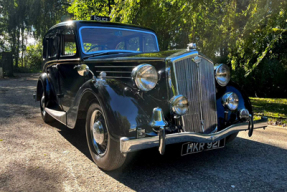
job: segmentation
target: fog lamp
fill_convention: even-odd
[[[178,95],[173,97],[172,97],[170,101],[171,107],[174,113],[178,115],[182,115],[186,114],[186,113],[188,110],[188,102],[187,98],[182,95]]]
[[[237,94],[236,94],[232,92],[227,92],[229,93],[224,94],[222,98],[222,103],[224,107],[226,107],[230,110],[236,110],[238,106],[239,102],[239,100]]]
[[[249,111],[246,109],[241,109],[239,112],[239,117],[241,120],[245,120],[249,119],[249,115],[250,115]]]
[[[144,138],[145,136],[145,129],[139,128],[137,128],[137,138]]]

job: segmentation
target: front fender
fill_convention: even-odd
[[[73,105],[67,113],[67,127],[73,128],[76,122],[78,111],[80,107],[81,100],[85,97],[86,94],[93,94],[95,98],[102,108],[106,118],[106,122],[110,134],[113,138],[118,139],[123,136],[134,137],[136,138],[136,133],[137,127],[143,127],[147,126],[148,122],[148,116],[140,106],[138,102],[138,98],[129,90],[125,84],[120,81],[111,79],[103,80],[98,79],[95,83],[91,80],[87,81],[80,89],[77,94]]]
[[[240,87],[236,84],[232,82],[231,82],[225,87],[221,87],[217,88],[217,92],[216,96],[217,102],[216,100],[217,105],[218,125],[219,130],[221,130],[228,126],[239,122],[240,120],[238,116],[239,110],[246,108],[253,116],[253,112],[252,108],[251,103],[248,97],[244,92],[244,91],[240,89]],[[224,119],[224,112],[225,110],[222,104],[222,96],[228,92],[232,92],[236,93],[239,99],[239,103],[238,108],[234,111],[228,111],[228,116],[227,123]]]

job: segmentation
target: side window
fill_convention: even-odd
[[[48,43],[46,39],[46,36],[43,41],[43,56],[42,54],[43,59],[46,59],[47,57],[47,43]]]
[[[77,50],[76,47],[76,43],[75,38],[74,31],[70,29],[66,29],[62,31],[62,36],[61,34],[62,40],[62,46],[61,57],[68,56],[73,56],[75,55]]]
[[[58,51],[59,39],[56,33],[56,31],[51,32],[49,35],[48,33],[46,40],[47,38],[48,44],[48,58],[53,58],[57,57]]]

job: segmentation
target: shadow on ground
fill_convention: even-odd
[[[169,190],[188,189],[189,186],[191,190],[196,186],[202,189],[203,185],[214,186],[219,189],[225,189],[231,186],[246,186],[255,189],[258,187],[262,187],[262,183],[270,183],[270,189],[275,189],[282,190],[286,189],[287,177],[286,179],[287,170],[286,166],[287,150],[261,143],[238,137],[225,148],[181,157],[179,153],[181,146],[177,145],[173,146],[167,146],[166,155],[160,156],[156,148],[135,153],[129,154],[128,161],[122,168],[112,172],[105,172],[107,174],[123,184],[136,191],[147,190],[164,191]],[[61,135],[92,161],[86,142],[84,130],[84,121],[77,125],[76,130],[71,130],[57,122],[51,125],[58,128]],[[282,154],[278,158],[278,154]]]
[[[8,173],[4,173],[0,174],[0,185],[2,190],[7,191],[42,191],[46,189],[50,189],[48,190],[56,192],[61,191],[63,190],[59,189],[57,185],[59,180],[61,179],[61,173],[60,173],[56,170],[52,170],[37,166],[37,165],[26,167],[25,168],[23,164],[12,163],[9,167],[11,168],[5,171]]]
[[[75,128],[74,129],[70,129],[68,128],[64,125],[56,121],[53,122],[49,124],[51,125],[51,126],[58,129],[58,132],[68,141],[75,147],[80,151],[88,158],[92,161],[93,161],[90,155],[89,150],[87,144],[85,132],[85,121],[78,121]]]

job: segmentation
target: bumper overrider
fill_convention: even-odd
[[[231,125],[220,131],[208,134],[199,133],[191,132],[185,132],[170,134],[165,134],[164,126],[166,123],[163,119],[162,112],[160,108],[155,108],[154,111],[157,110],[159,114],[155,116],[152,121],[157,123],[153,123],[154,127],[158,129],[158,136],[142,138],[140,139],[131,139],[123,136],[120,140],[120,149],[122,153],[127,153],[155,147],[158,147],[161,154],[164,154],[165,150],[165,145],[180,143],[189,142],[206,143],[215,142],[219,140],[223,139],[232,134],[240,131],[244,131],[248,130],[248,135],[251,136],[254,129],[263,128],[267,127],[267,123],[268,119],[266,117],[262,117],[261,120],[253,121],[252,115],[246,122],[244,122]]]

